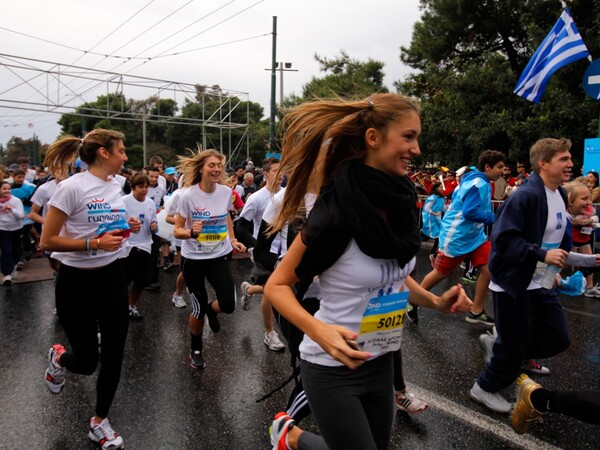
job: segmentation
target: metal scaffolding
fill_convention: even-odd
[[[247,155],[249,116],[249,93],[225,89],[217,85],[210,86],[177,82],[105,71],[95,69],[5,54],[0,54],[0,78],[5,88],[0,89],[0,108],[38,113],[69,114],[77,116],[129,121],[173,124],[198,127],[202,128],[203,148],[207,145],[205,128],[219,129],[219,148],[224,148],[223,139],[228,138],[229,160],[244,148]],[[123,101],[118,106],[109,101],[116,95],[128,99],[171,99],[179,105],[186,101],[201,105],[202,118],[162,115],[159,109],[154,113],[141,105],[138,109],[126,109]],[[246,101],[245,123],[232,122],[232,113],[243,105]],[[101,95],[107,96],[107,103],[101,107],[93,108],[86,106],[84,111],[79,108],[83,103],[92,103]],[[243,130],[242,136],[236,136],[237,142],[233,142],[231,131],[238,129]],[[210,111],[205,109],[205,105],[209,100],[212,106]]]

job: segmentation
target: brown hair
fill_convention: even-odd
[[[142,172],[139,172],[133,176],[130,182],[130,185],[133,190],[136,186],[142,186],[149,185],[149,176]]]
[[[565,138],[556,139],[552,138],[543,138],[534,143],[530,150],[530,161],[532,170],[539,174],[539,163],[543,161],[548,162],[553,158],[556,153],[570,150],[572,144],[570,140]]]
[[[209,157],[215,157],[219,158],[223,167],[220,182],[222,184],[226,184],[226,174],[225,169],[226,159],[224,155],[215,149],[209,149],[205,150],[202,150],[195,154],[190,150],[192,157],[178,156],[179,164],[177,168],[180,173],[183,173],[184,181],[184,186],[187,187],[200,183],[202,176],[202,170],[204,165]]]
[[[124,141],[125,137],[123,133],[117,131],[98,128],[91,131],[82,139],[69,135],[61,137],[48,148],[44,162],[44,164],[55,177],[65,178],[68,177],[68,169],[69,165],[75,158],[78,153],[82,161],[86,163],[90,166],[94,164],[98,154],[98,150],[103,147],[112,152],[115,145],[120,141]]]
[[[495,150],[484,150],[480,155],[478,161],[477,169],[481,172],[485,172],[485,166],[488,165],[491,169],[497,164],[506,160],[506,156],[502,152]]]
[[[413,99],[396,94],[378,93],[362,100],[355,101],[333,100],[318,100],[301,104],[286,114],[282,121],[283,135],[281,164],[278,171],[288,175],[288,183],[281,211],[274,223],[271,232],[279,231],[287,222],[293,220],[307,192],[319,192],[322,186],[331,180],[333,172],[341,164],[352,159],[364,159],[366,155],[365,132],[371,127],[380,132],[385,140],[389,126],[410,113],[419,114],[419,106]]]

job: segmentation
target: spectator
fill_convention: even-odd
[[[17,163],[24,172],[25,174],[25,180],[30,183],[34,184],[37,175],[35,170],[30,168],[30,163],[28,158],[23,156],[17,159]]]

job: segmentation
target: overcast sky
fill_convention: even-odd
[[[81,100],[94,101],[101,92],[92,89],[86,94],[84,81],[72,81],[58,93],[53,77],[8,67],[15,64],[47,69],[52,66],[44,63],[12,58],[7,55],[132,75],[193,84],[218,85],[223,89],[248,93],[250,100],[261,104],[269,116],[270,88],[270,72],[263,70],[270,67],[272,51],[272,17],[277,15],[277,61],[290,62],[297,71],[284,73],[284,95],[301,94],[302,86],[314,76],[322,76],[313,57],[314,53],[333,58],[343,49],[353,58],[363,61],[370,59],[384,61],[385,83],[392,91],[394,81],[402,78],[411,70],[399,61],[399,46],[409,46],[414,22],[419,18],[418,0],[192,0],[105,0],[101,2],[72,0],[1,1],[0,4],[0,143],[5,144],[12,135],[29,139],[35,132],[45,144],[52,142],[59,133],[58,114],[14,110],[15,101],[42,102],[44,95],[64,103],[71,88],[71,106],[82,104]],[[125,57],[153,57],[147,62],[99,56],[88,52]],[[179,55],[158,57],[174,53]]]

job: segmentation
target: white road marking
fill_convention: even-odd
[[[516,433],[508,423],[508,415],[506,423],[502,422],[461,405],[452,401],[433,392],[410,383],[406,383],[409,388],[411,393],[429,403],[431,408],[441,411],[480,429],[486,433],[490,433],[508,442],[512,445],[520,447],[529,450],[539,449],[548,450],[560,450],[560,448],[527,434],[520,435]]]

